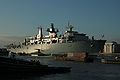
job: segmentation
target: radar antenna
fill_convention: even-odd
[[[68,21],[67,31],[70,31],[71,32],[73,28],[73,26],[69,24],[71,23]]]

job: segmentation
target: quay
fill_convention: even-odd
[[[68,53],[67,56],[57,56],[53,58],[56,60],[61,60],[68,61],[72,61],[85,62],[93,62],[93,58],[92,58],[87,54],[89,53]]]

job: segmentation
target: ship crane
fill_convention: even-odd
[[[36,35],[36,39],[41,40],[42,40],[43,35],[42,32],[42,27],[38,27],[38,34]]]

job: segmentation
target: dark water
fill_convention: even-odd
[[[3,80],[7,79],[10,80],[120,80],[120,64],[103,64],[99,62],[87,63],[74,62],[64,61],[56,61],[50,58],[40,58],[36,57],[35,59],[39,59],[40,60],[42,64],[48,64],[50,66],[68,66],[72,67],[72,68],[71,72],[67,73],[59,74],[43,75],[42,76],[40,75],[21,76],[22,75],[15,76],[13,75],[6,78],[5,76]]]

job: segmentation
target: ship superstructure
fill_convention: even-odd
[[[49,34],[44,36],[43,33],[43,31],[41,27],[38,27],[38,34],[34,37],[29,37],[24,40],[24,43],[18,47],[12,48],[10,50],[11,52],[20,53],[32,53],[40,51],[43,53],[48,54],[60,54],[75,53],[79,53],[86,52],[90,53],[91,51],[95,52],[99,52],[98,50],[102,49],[102,45],[103,46],[105,41],[91,40],[89,38],[86,34],[82,33],[78,33],[77,31],[72,31],[73,27],[72,25],[68,25],[67,29],[64,34],[59,35],[56,33],[60,31],[59,30],[55,28],[53,23],[51,23],[51,27],[47,29],[47,31]],[[95,45],[93,44],[96,44],[97,43],[99,49],[94,50],[92,49]],[[98,44],[98,42],[102,42],[102,44],[100,43],[101,45]]]

